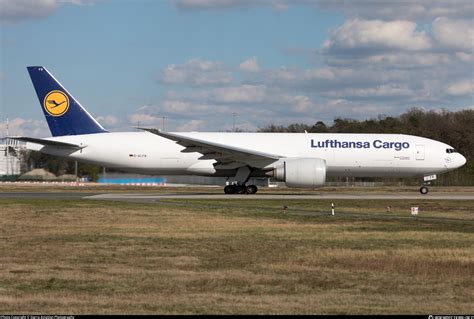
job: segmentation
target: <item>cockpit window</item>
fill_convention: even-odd
[[[446,153],[457,153],[457,151],[456,150],[451,148],[447,148],[446,151]]]

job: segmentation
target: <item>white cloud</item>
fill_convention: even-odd
[[[315,105],[308,96],[302,95],[297,95],[295,96],[287,96],[287,101],[291,108],[291,110],[297,113],[301,113],[306,114],[309,112],[311,112]]]
[[[323,52],[328,53],[340,53],[344,54],[368,51],[372,52],[392,50],[406,50],[410,51],[425,50],[431,48],[431,43],[429,38],[424,32],[416,31],[416,23],[409,21],[400,21],[365,20],[357,18],[354,18],[347,21],[342,25],[332,31],[330,37],[324,43],[322,47]]]
[[[303,94],[292,94],[286,91],[275,88],[269,88],[264,85],[242,85],[233,87],[211,88],[201,88],[188,92],[169,92],[164,101],[153,105],[147,105],[138,109],[136,113],[129,116],[129,121],[144,123],[156,126],[161,126],[161,116],[166,116],[168,130],[176,129],[181,131],[201,129],[206,130],[230,130],[232,122],[232,113],[237,113],[238,123],[245,123],[245,129],[253,128],[266,125],[279,119],[285,119],[285,123],[291,120],[306,121],[313,118],[307,114],[317,114],[320,109],[318,105],[310,96]]]
[[[210,118],[218,112],[214,106],[208,103],[198,101],[199,103],[190,102],[181,96],[175,96],[170,99],[166,99],[161,103],[143,106],[137,109],[136,112],[128,116],[129,121],[134,125],[138,123],[146,125],[161,125],[163,117],[177,119],[189,119],[196,118],[197,115],[204,115]]]
[[[271,8],[276,11],[287,11],[289,3],[295,2],[295,0],[174,0],[175,5],[179,8],[183,10],[220,10],[225,9],[246,8],[250,8],[260,6],[266,6]]]
[[[173,2],[180,8],[188,10],[207,9],[232,10],[251,9],[256,7],[283,11],[294,5],[326,6],[351,13],[351,17],[331,32],[321,48],[311,48],[312,43],[299,43],[300,47],[285,51],[306,54],[293,55],[292,59],[306,58],[312,52],[318,52],[318,67],[278,67],[266,69],[262,66],[270,63],[263,57],[251,57],[258,52],[238,57],[240,64],[229,66],[222,62],[195,58],[165,67],[158,76],[160,84],[173,85],[162,99],[152,105],[146,105],[127,115],[113,114],[97,118],[108,129],[132,130],[129,126],[137,125],[161,127],[165,115],[167,129],[190,130],[226,130],[232,128],[232,113],[237,112],[237,121],[253,128],[273,123],[310,122],[321,119],[330,120],[337,116],[365,118],[388,112],[398,114],[414,106],[426,106],[427,110],[436,107],[455,109],[461,105],[472,105],[472,64],[474,60],[472,49],[472,3],[464,1],[380,1],[369,0],[347,1],[275,0],[181,0]],[[46,16],[53,13],[64,4],[79,5],[94,2],[81,0],[22,0],[12,1],[0,0],[0,19],[11,22]],[[11,127],[11,131],[17,129],[27,135],[49,136],[49,131],[44,120],[35,123],[21,118]]]
[[[95,119],[100,123],[105,125],[106,129],[109,127],[113,127],[117,126],[120,122],[120,119],[115,116],[111,115],[108,115],[104,116],[99,116]]]
[[[200,120],[192,120],[190,121],[185,123],[177,127],[177,131],[196,131],[203,126],[204,123],[205,125],[204,121]]]
[[[435,66],[446,65],[453,62],[454,57],[448,53],[442,52],[434,52],[414,51],[410,52],[398,51],[396,52],[392,52],[376,53],[372,54],[369,52],[363,55],[326,55],[324,60],[329,65],[335,67],[350,67],[364,66],[368,68],[405,69],[412,69],[429,68]],[[465,55],[458,57],[458,59],[466,59]]]
[[[128,119],[132,124],[133,125],[139,126],[146,125],[156,125],[156,126],[162,123],[162,117],[160,117],[148,114],[138,113],[133,113],[135,114],[128,115]]]
[[[189,10],[204,9],[221,9],[234,7],[242,5],[246,5],[244,1],[238,0],[175,0],[174,3],[181,9]]]
[[[181,10],[229,10],[248,9],[260,7],[266,7],[276,11],[287,11],[290,6],[301,5],[312,6],[315,10],[328,9],[333,9],[342,11],[351,16],[357,16],[366,19],[399,20],[411,20],[436,18],[442,16],[456,18],[471,18],[474,14],[474,6],[471,0],[419,0],[415,1],[411,0],[386,1],[382,0],[359,0],[355,1],[333,0],[173,0],[174,4]]]
[[[465,63],[473,63],[474,61],[474,54],[470,54],[463,52],[456,52],[455,55],[459,60]]]
[[[43,137],[47,137],[52,136],[45,120],[26,119],[18,117],[9,120],[8,127],[8,135],[11,136]],[[7,136],[7,125],[6,121],[2,121],[4,122],[0,122],[0,134],[3,136]]]
[[[190,93],[185,94],[173,92],[169,93],[167,98],[170,100],[182,100],[183,98],[188,101],[192,101],[193,106],[202,102],[208,104],[253,104],[262,102],[269,94],[266,87],[263,85],[251,85],[243,84],[245,85],[213,88],[196,90]]]
[[[192,111],[206,112],[211,111],[210,106],[205,104],[193,103],[185,101],[177,100],[165,100],[162,104],[161,110],[167,114],[181,114],[186,113]]]
[[[236,87],[231,87],[217,88],[208,92],[208,97],[217,103],[222,103],[229,104],[227,103],[240,104],[249,104],[259,103],[263,101],[267,96],[266,87],[259,85],[244,85]]]
[[[39,18],[43,18],[52,14],[63,4],[82,5],[92,4],[98,0],[0,0],[0,22],[17,23],[26,20]]]
[[[264,84],[271,88],[278,88],[284,90],[296,91],[317,94],[331,90],[340,90],[349,87],[367,87],[389,83],[398,83],[407,81],[408,77],[405,71],[393,70],[389,72],[381,72],[366,65],[363,68],[348,64],[347,66],[341,67],[329,67],[305,69],[287,68],[282,68],[274,70],[263,70],[259,75],[246,79],[247,83],[258,85]]]
[[[167,66],[161,73],[159,77],[159,81],[166,84],[187,84],[195,87],[208,86],[215,86],[228,84],[232,82],[233,78],[231,72],[225,69],[222,63],[195,58],[189,60],[183,65],[178,65],[172,64]]]
[[[195,99],[199,96],[208,103],[220,106],[227,106],[231,109],[235,110],[235,106],[238,106],[238,110],[245,110],[253,114],[260,114],[264,116],[269,111],[283,114],[307,112],[316,109],[316,104],[309,96],[302,94],[292,94],[290,91],[274,87],[268,87],[264,85],[241,85],[241,86],[229,88],[222,88],[211,90],[197,94],[191,95],[187,98]]]
[[[464,80],[456,82],[448,86],[446,91],[449,95],[456,96],[461,96],[468,95],[474,93],[474,79],[469,79],[471,80]]]
[[[367,19],[398,20],[409,20],[430,19],[443,16],[454,18],[469,18],[473,16],[474,12],[474,3],[470,0],[419,0],[415,1],[411,0],[386,1],[382,0],[363,0],[351,1],[319,0],[317,3],[319,8],[329,8],[339,10],[345,12],[351,16],[358,16]]]
[[[366,63],[383,65],[387,67],[391,67],[404,69],[411,68],[420,68],[429,67],[437,65],[449,63],[451,62],[451,58],[449,55],[440,53],[418,52],[399,52],[395,53],[391,53],[380,55],[369,56]]]
[[[323,107],[322,115],[325,119],[330,120],[337,118],[348,118],[363,119],[372,118],[380,114],[393,114],[396,109],[392,106],[386,104],[382,105],[377,104],[369,103],[365,101],[362,102],[358,101],[349,101],[342,99],[334,99],[328,101]]]
[[[346,99],[357,98],[369,99],[392,98],[403,98],[408,97],[415,96],[413,91],[409,89],[406,85],[382,85],[373,87],[365,88],[349,88],[342,90],[331,91],[323,93],[324,96],[338,99],[342,98]]]
[[[433,29],[433,36],[442,47],[457,50],[471,52],[474,50],[474,25],[472,20],[454,20],[442,17],[434,20],[432,27]]]
[[[239,69],[243,71],[252,72],[256,72],[260,71],[260,69],[257,63],[257,60],[255,56],[244,61],[239,65]]]
[[[472,26],[473,4],[467,0],[450,2],[433,0],[397,1],[360,0],[356,1],[316,1],[306,0],[284,1],[251,1],[183,0],[174,2],[183,9],[225,9],[230,10],[263,6],[275,9],[275,3],[283,4],[282,10],[294,5],[309,5],[315,8],[328,7],[350,13],[349,18],[331,31],[322,46],[314,49],[315,55],[313,61],[321,66],[301,68],[283,66],[279,68],[265,69],[258,64],[256,57],[246,58],[235,68],[219,65],[218,69],[227,71],[233,80],[211,88],[205,88],[190,81],[183,83],[193,86],[193,90],[171,92],[162,103],[157,104],[153,114],[168,112],[176,117],[183,117],[187,120],[179,125],[182,129],[193,120],[205,122],[199,127],[207,130],[228,125],[232,113],[237,112],[242,123],[247,123],[251,127],[259,127],[274,123],[287,124],[293,122],[310,123],[315,120],[331,120],[336,117],[344,117],[361,119],[384,114],[397,115],[415,106],[431,109],[448,108],[454,110],[463,105],[472,105],[473,82],[465,79],[472,79],[472,64],[474,60],[472,49]],[[301,45],[308,48],[302,52],[312,52],[309,43]]]

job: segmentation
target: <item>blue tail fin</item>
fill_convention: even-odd
[[[51,132],[53,136],[76,135],[108,132],[75,100],[75,99],[43,66],[31,66],[27,68],[32,81],[45,116]]]

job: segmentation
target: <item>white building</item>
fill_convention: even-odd
[[[21,142],[5,138],[0,140],[0,176],[21,175],[21,151],[25,149],[25,145]]]

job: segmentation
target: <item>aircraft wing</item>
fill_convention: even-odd
[[[186,148],[182,152],[190,153],[191,152],[197,152],[203,155],[198,159],[216,159],[218,165],[232,164],[237,167],[242,165],[257,166],[261,165],[255,165],[256,162],[272,162],[276,161],[283,156],[238,147],[227,145],[193,137],[189,137],[178,133],[171,133],[162,131],[157,129],[143,128],[138,128],[140,129],[174,141],[178,144],[183,146]]]
[[[69,148],[81,149],[85,147],[84,145],[78,145],[76,144],[63,142],[44,139],[28,137],[8,137],[9,139],[22,141],[34,143],[46,146],[51,146]]]

